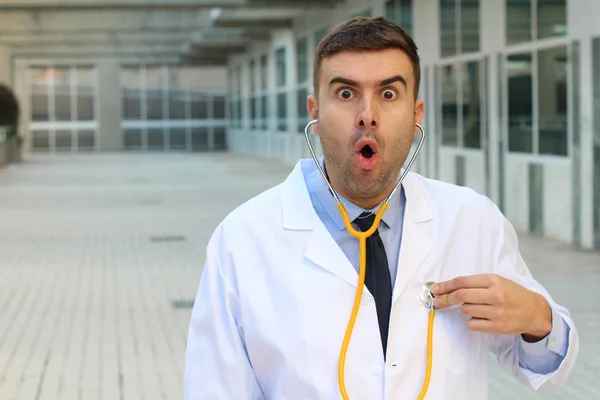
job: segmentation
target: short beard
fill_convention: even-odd
[[[387,154],[385,158],[381,155],[381,171],[377,176],[373,176],[373,172],[364,172],[358,171],[351,158],[344,158],[345,152],[339,152],[339,144],[333,141],[329,141],[329,136],[326,129],[322,125],[318,128],[321,130],[321,143],[324,156],[330,166],[329,170],[335,170],[338,180],[348,194],[355,198],[365,199],[379,196],[385,192],[390,192],[399,175],[400,170],[410,149],[410,144],[407,152],[404,148],[406,143],[394,143],[395,148],[391,154]],[[386,145],[383,140],[375,133],[357,133],[350,142],[349,149],[351,154],[353,153],[355,144],[363,137],[371,137],[377,141],[382,155]],[[398,160],[402,160],[402,164],[398,165],[392,165]]]

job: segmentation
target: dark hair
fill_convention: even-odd
[[[390,49],[398,49],[404,51],[411,60],[415,79],[414,95],[416,100],[418,95],[420,82],[420,60],[417,47],[410,35],[397,25],[381,17],[371,17],[357,16],[333,28],[317,45],[313,68],[313,84],[315,95],[318,95],[320,68],[323,60],[337,53],[344,51],[376,51]]]

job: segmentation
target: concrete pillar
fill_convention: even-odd
[[[101,151],[117,151],[123,149],[123,137],[121,125],[122,115],[122,107],[120,81],[120,67],[119,63],[115,61],[104,60],[97,62],[99,87],[98,85],[98,123],[99,127],[98,148]]]
[[[579,175],[578,184],[579,195],[574,197],[575,207],[579,206],[579,245],[588,249],[593,249],[595,240],[594,223],[594,208],[598,207],[594,200],[594,128],[598,107],[600,99],[594,97],[600,92],[594,85],[596,76],[600,76],[595,72],[598,62],[596,58],[600,52],[600,48],[594,48],[593,37],[600,35],[600,27],[595,20],[600,10],[600,2],[593,0],[568,0],[568,23],[570,36],[575,40],[579,41],[579,62],[574,65],[578,69],[579,87],[574,88],[574,95],[579,97],[578,101],[579,115],[573,115],[578,119],[579,137],[579,142],[573,144],[579,147],[573,149],[577,160],[573,160],[573,164],[579,168],[574,168],[574,173]]]
[[[13,84],[12,79],[12,62],[10,53],[9,49],[5,46],[0,46],[0,83],[6,84],[12,87]]]
[[[439,15],[438,1],[434,0],[425,0],[414,3],[413,18],[413,38],[418,46],[421,59],[421,89],[427,101],[425,105],[425,116],[423,127],[426,133],[426,141],[419,157],[428,164],[419,172],[426,171],[429,178],[439,178],[439,146],[440,140],[436,104],[437,91],[435,86],[437,70],[435,64],[439,57],[440,39],[438,19]]]

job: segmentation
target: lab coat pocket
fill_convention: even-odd
[[[474,332],[470,331],[467,324],[469,317],[465,316],[458,307],[436,310],[437,316],[441,350],[444,355],[444,362],[446,371],[453,376],[462,376],[469,375],[473,367],[474,354],[476,346]]]
[[[475,350],[475,343],[473,343],[474,333],[468,329],[467,323],[468,317],[464,315],[458,307],[454,307],[437,311],[438,327],[440,338],[440,344],[443,355],[445,382],[444,392],[446,400],[463,400],[467,399],[473,377],[474,360]]]

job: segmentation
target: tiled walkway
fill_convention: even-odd
[[[228,154],[196,155],[114,155],[36,157],[23,164],[0,170],[0,400],[96,400],[181,399],[184,351],[190,310],[186,301],[194,297],[203,262],[205,244],[217,223],[235,206],[284,178],[290,168],[276,162],[236,157]],[[559,395],[541,395],[524,390],[506,374],[494,372],[491,383],[494,399],[600,399],[600,304],[594,294],[600,283],[600,254],[577,252],[564,246],[524,236],[523,251],[534,273],[559,301],[570,307],[579,326],[582,343],[579,362],[566,389]]]

